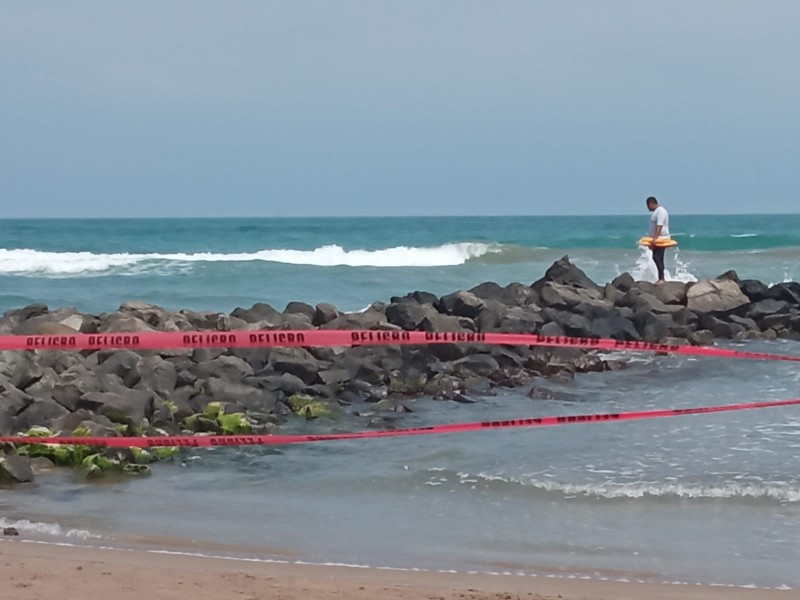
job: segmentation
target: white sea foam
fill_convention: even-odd
[[[756,237],[759,235],[756,233],[747,233],[743,234],[732,234],[728,237],[737,238],[743,238]]]
[[[647,248],[640,248],[640,253],[635,263],[634,267],[630,272],[634,280],[655,282],[658,276],[656,266],[652,259],[650,252]],[[665,262],[669,265],[673,261],[675,266],[673,270],[665,269],[665,277],[666,281],[697,282],[697,277],[690,270],[690,264],[680,261],[679,251],[675,248],[672,260],[668,258]]]
[[[708,499],[763,499],[789,503],[800,503],[800,489],[781,485],[763,485],[732,482],[718,485],[684,484],[676,483],[619,483],[605,482],[578,484],[532,478],[500,476],[482,473],[475,475],[459,473],[460,482],[466,484],[473,483],[476,477],[486,482],[501,482],[524,486],[550,492],[558,492],[570,496],[585,496],[612,499],[620,499],[629,498],[634,499],[650,497],[657,498]]]
[[[51,537],[59,537],[74,538],[83,540],[92,539],[100,539],[102,536],[94,534],[86,530],[74,529],[64,529],[59,525],[54,523],[34,522],[26,519],[16,520],[11,520],[0,516],[0,528],[14,528],[21,532],[41,535]]]
[[[30,249],[0,249],[0,274],[35,276],[62,276],[114,274],[130,274],[171,264],[179,267],[194,263],[262,261],[297,265],[371,267],[429,267],[456,266],[489,253],[500,253],[500,245],[474,242],[463,242],[446,244],[434,247],[407,247],[403,246],[374,250],[347,250],[337,245],[328,245],[309,250],[281,249],[267,249],[249,253],[130,253],[48,252]]]

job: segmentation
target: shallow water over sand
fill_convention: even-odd
[[[152,477],[89,485],[62,473],[39,477],[34,485],[2,490],[0,513],[5,524],[28,518],[35,523],[22,526],[23,535],[37,529],[59,539],[80,540],[77,529],[102,537],[94,542],[127,544],[140,537],[180,538],[233,546],[228,552],[285,559],[398,567],[584,575],[639,580],[800,587],[800,472],[800,410],[791,407],[625,423],[604,423],[407,438],[344,441],[278,448],[226,448],[214,450],[183,450],[176,463],[155,465]],[[403,427],[448,422],[708,405],[800,397],[800,375],[793,364],[638,355],[626,371],[580,375],[573,383],[536,382],[551,399],[528,399],[525,389],[509,391],[468,404],[420,399],[404,402],[414,413],[384,415],[382,427]],[[363,419],[335,423],[299,422],[295,431],[353,430]],[[800,354],[800,342],[747,342],[747,349]],[[59,523],[60,530],[44,531],[43,523]]]

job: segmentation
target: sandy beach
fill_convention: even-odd
[[[138,600],[142,598],[209,600],[223,598],[299,600],[338,598],[359,599],[389,598],[408,600],[505,600],[530,599],[595,600],[761,600],[800,598],[799,590],[772,590],[684,585],[667,585],[495,575],[436,573],[330,566],[266,563],[149,552],[141,550],[102,549],[10,540],[0,542],[0,579],[3,583],[3,598],[7,600],[36,600],[66,595],[89,600],[115,598],[122,600]]]

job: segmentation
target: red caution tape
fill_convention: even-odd
[[[0,443],[27,444],[64,444],[115,447],[197,447],[263,445],[283,445],[342,440],[440,434],[525,427],[537,427],[638,420],[778,407],[800,405],[800,399],[746,403],[729,405],[660,410],[544,417],[449,424],[404,429],[309,435],[302,434],[252,435],[206,435],[184,436],[122,437],[26,437],[22,436],[0,437]]]
[[[537,346],[662,353],[728,358],[789,361],[800,361],[800,356],[796,356],[704,347],[648,343],[608,339],[504,333],[469,333],[371,330],[239,330],[235,331],[198,331],[84,334],[64,335],[0,336],[0,350],[90,350],[113,349],[152,350],[209,347],[246,348],[285,347],[323,347],[337,346],[352,347],[366,345],[413,345],[459,343],[502,345]]]

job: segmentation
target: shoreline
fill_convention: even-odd
[[[149,593],[161,598],[204,600],[232,594],[253,600],[262,598],[315,599],[339,597],[359,599],[375,598],[464,600],[504,600],[522,598],[577,600],[762,600],[800,598],[800,590],[791,590],[674,583],[644,583],[562,576],[522,576],[514,574],[465,573],[321,564],[214,556],[178,551],[93,547],[50,542],[0,539],[0,579],[7,581],[4,597],[10,600],[31,600],[62,593],[64,589],[81,589],[82,597],[89,599],[113,596],[122,600],[138,598]]]

